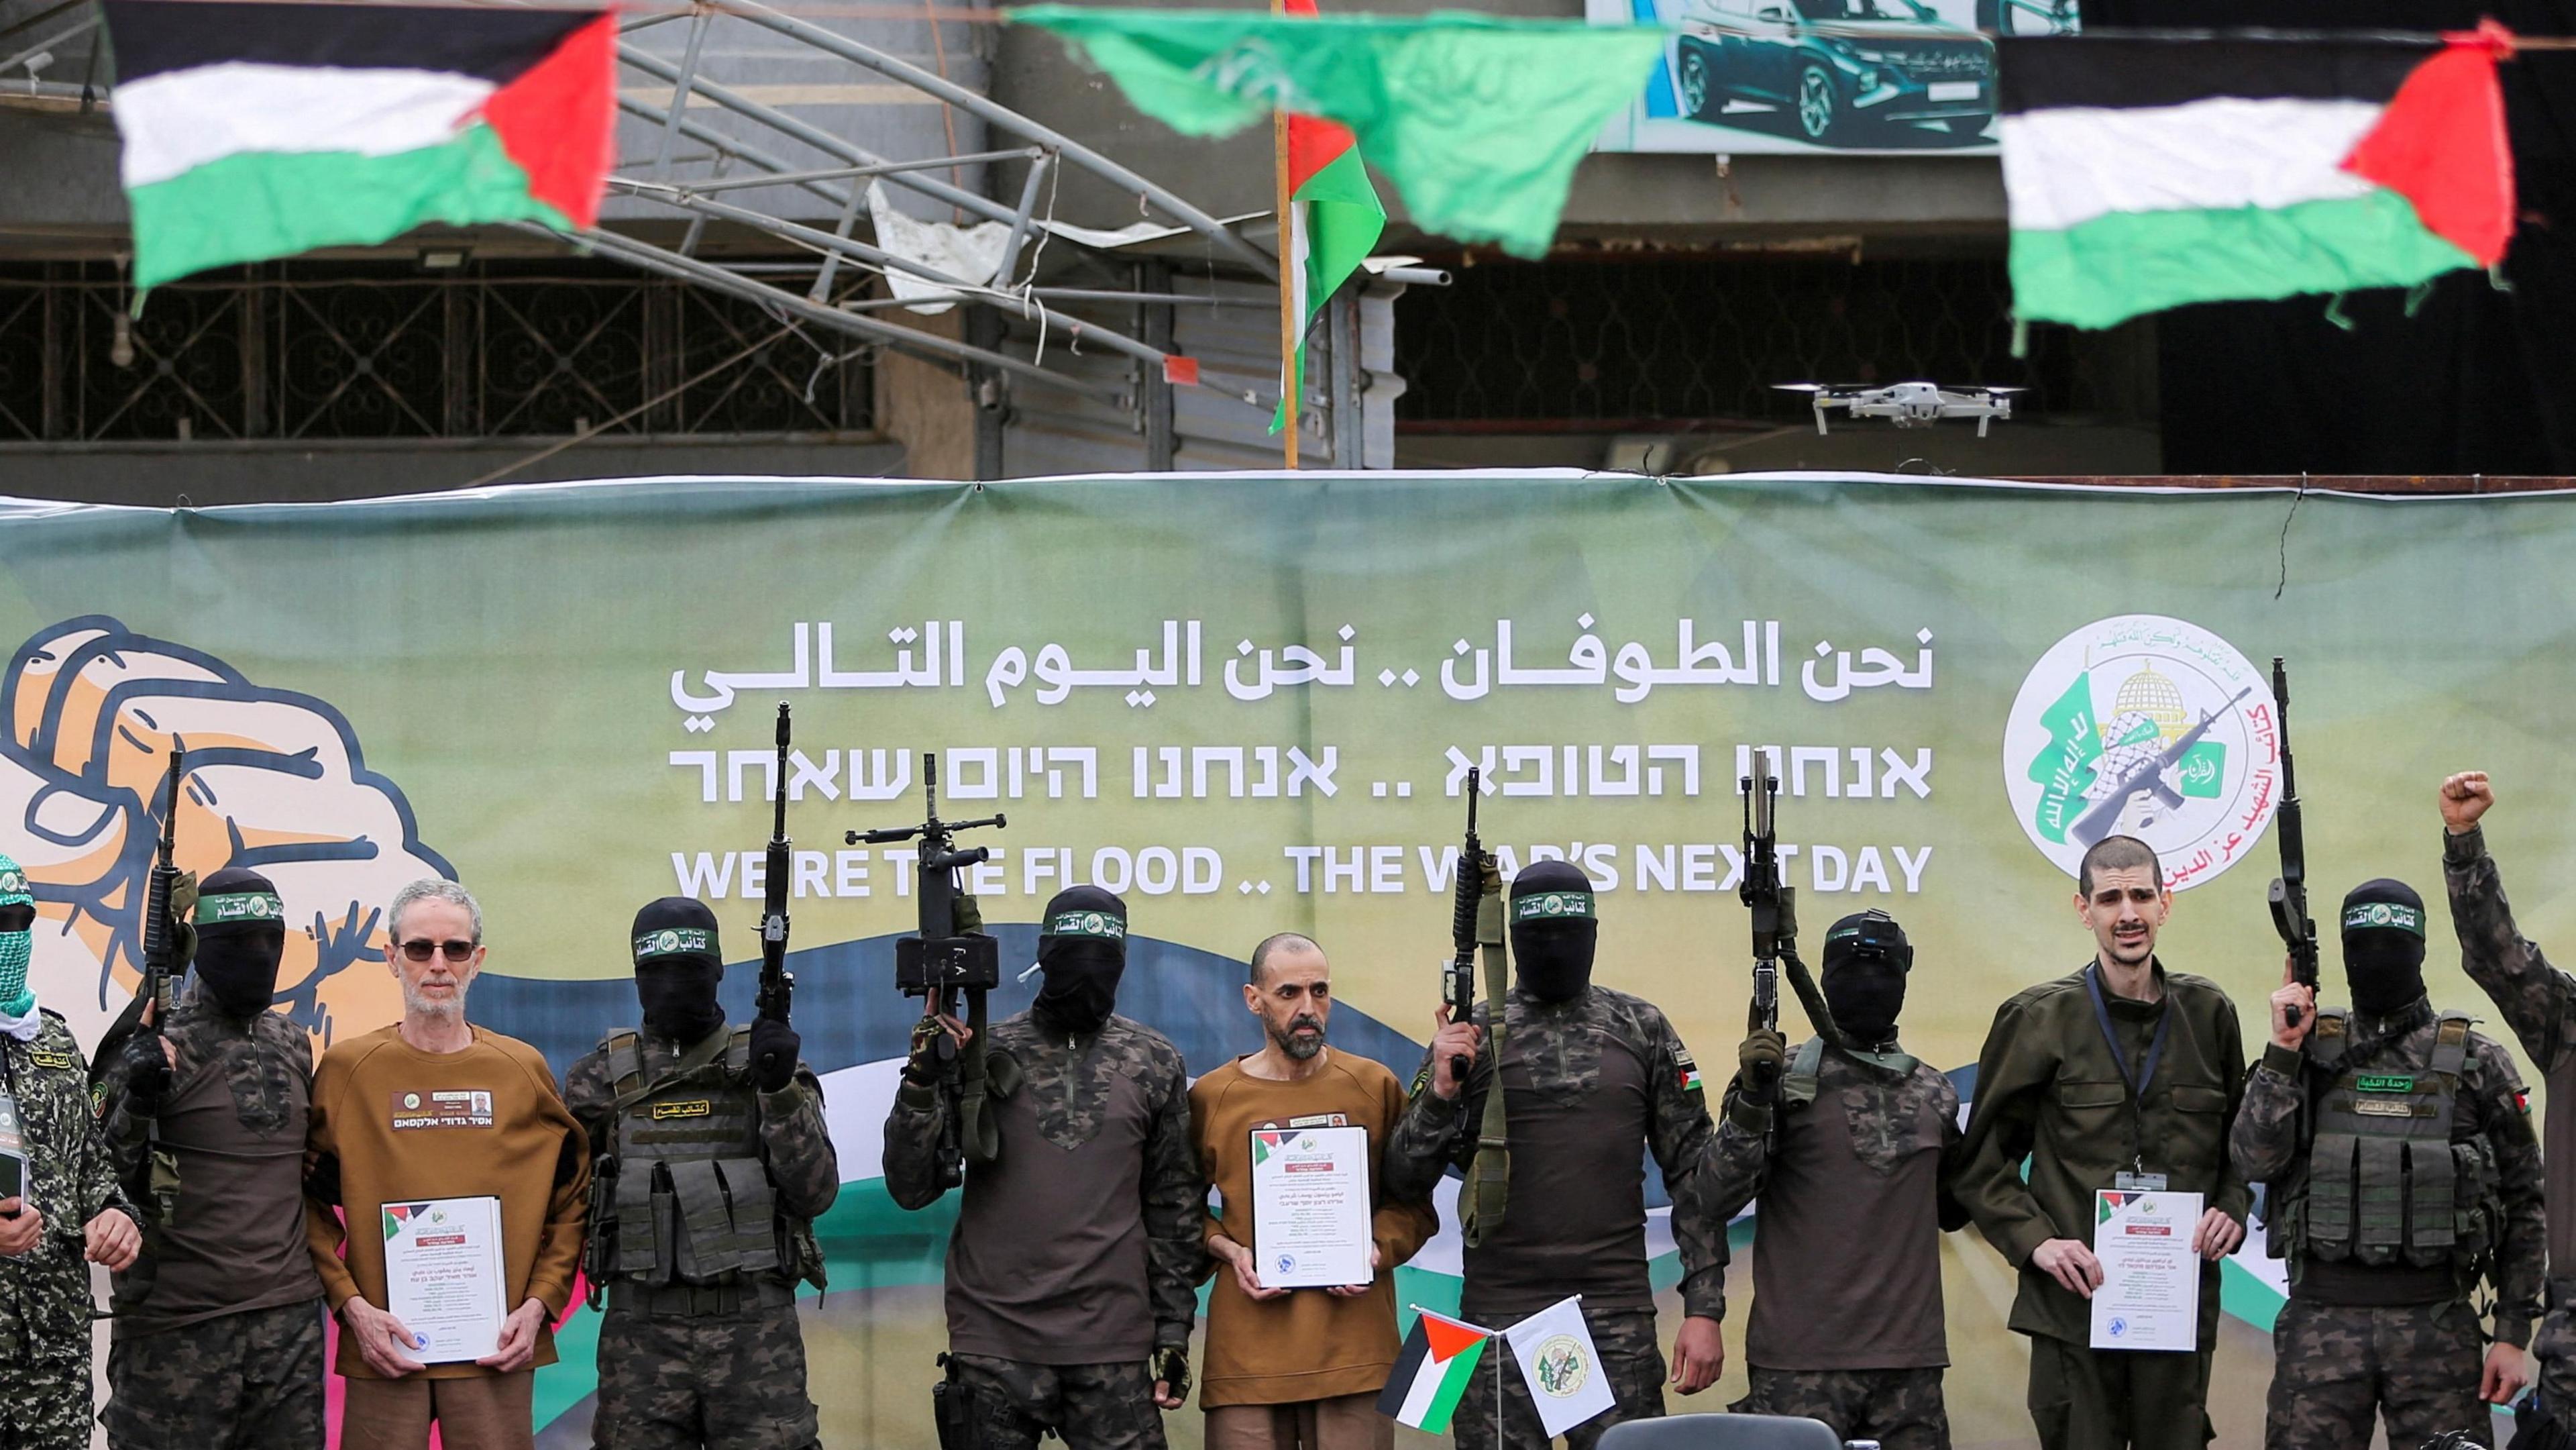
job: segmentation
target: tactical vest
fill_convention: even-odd
[[[611,1033],[601,1041],[615,1097],[613,1144],[601,1163],[596,1197],[607,1200],[604,1226],[594,1217],[594,1278],[657,1285],[736,1285],[765,1275],[789,1283],[802,1276],[821,1282],[821,1259],[808,1223],[781,1213],[762,1152],[757,1090],[750,1079],[750,1030],[743,1026],[699,1044],[658,1080],[646,1081],[641,1036],[631,1031]]]
[[[2461,1070],[2468,1053],[2469,1016],[2451,1011],[2441,1014],[2430,1061],[2425,1071],[2350,1071],[2342,1064],[2349,1042],[2346,1010],[2319,1008],[2306,1056],[2312,1070],[2331,1079],[2325,1093],[2312,1104],[2315,1127],[2307,1174],[2284,1208],[2289,1253],[2321,1261],[2426,1268],[2449,1264],[2472,1281],[2490,1257],[2502,1213],[2492,1152],[2484,1141],[2452,1142]]]

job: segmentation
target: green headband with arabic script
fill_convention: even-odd
[[[1122,943],[1127,931],[1126,920],[1114,914],[1091,910],[1065,910],[1057,913],[1042,925],[1040,935],[1046,937],[1086,937]]]
[[[211,926],[243,926],[274,925],[282,927],[284,923],[282,900],[273,892],[250,891],[200,896],[195,907],[194,923],[201,929]]]
[[[1546,920],[1597,920],[1594,895],[1589,891],[1559,891],[1535,892],[1512,901],[1511,920],[1515,923]]]
[[[2421,939],[2426,935],[2421,910],[2400,903],[2371,902],[2355,904],[2347,908],[2342,919],[2342,931],[2351,932],[2359,930],[2386,929],[2402,931]]]
[[[637,963],[656,957],[683,955],[713,958],[717,953],[713,933],[701,928],[674,927],[645,932],[634,938],[633,954]]]

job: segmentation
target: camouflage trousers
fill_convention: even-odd
[[[7,1364],[7,1391],[0,1395],[0,1450],[86,1450],[91,1442],[93,1397],[88,1336],[85,1332],[75,1341],[6,1346],[0,1360]]]
[[[49,1236],[43,1246],[18,1259],[0,1259],[0,1377],[0,1450],[87,1450],[92,1435],[91,1320],[93,1302],[88,1267],[81,1259],[77,1239],[69,1242]]]
[[[978,1437],[966,1450],[1033,1450],[1050,1428],[1069,1450],[1166,1450],[1162,1413],[1153,1400],[1153,1374],[1148,1361],[1084,1365],[1050,1365],[965,1354],[949,1356],[959,1384],[971,1395]]]
[[[1663,1416],[1666,1365],[1659,1348],[1655,1314],[1650,1310],[1594,1309],[1586,1305],[1582,1314],[1616,1401],[1611,1410],[1568,1431],[1564,1437],[1571,1450],[1593,1450],[1609,1427],[1627,1421]],[[1458,1450],[1542,1450],[1550,1444],[1527,1386],[1505,1344],[1490,1343],[1471,1385],[1460,1401],[1451,1423]],[[1518,1315],[1482,1316],[1471,1310],[1468,1316],[1482,1323],[1506,1323]],[[1498,1428],[1495,1413],[1498,1369],[1502,1422]]]
[[[817,1411],[807,1395],[807,1368],[800,1323],[793,1303],[746,1307],[732,1313],[691,1315],[652,1313],[618,1304],[613,1300],[602,1320],[598,1343],[598,1400],[592,1444],[600,1450],[805,1450],[820,1444]]]
[[[2390,1446],[2416,1447],[2447,1431],[2466,1431],[2478,1445],[2490,1444],[2490,1411],[2479,1395],[2485,1341],[2477,1315],[2468,1305],[2365,1307],[2330,1305],[2294,1297],[2284,1307],[2274,1328],[2276,1362],[2268,1399],[2265,1450],[2365,1450],[2372,1440],[2374,1414],[2385,1418]]]
[[[1949,1450],[1951,1442],[1942,1390],[1943,1370],[1937,1367],[1911,1369],[1798,1371],[1752,1367],[1748,1396],[1729,1407],[1734,1413],[1805,1417],[1825,1422],[1844,1440],[1873,1439],[1889,1450]]]
[[[2536,1383],[2541,1400],[2560,1424],[2576,1425],[2576,1296],[2569,1295],[2565,1281],[2553,1281],[2550,1294],[2551,1306],[2537,1325],[2529,1347],[2536,1363]]]
[[[109,1402],[99,1417],[113,1450],[320,1450],[325,1440],[324,1317],[320,1300],[235,1314],[149,1334],[129,1334],[120,1322],[108,1356]]]

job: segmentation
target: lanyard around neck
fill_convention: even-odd
[[[2117,1035],[2100,982],[2099,963],[2086,967],[2085,981],[2099,1029],[2127,1090],[2133,1168],[2144,1173],[2141,1115],[2143,1099],[2155,1076],[2174,1016],[2170,1001],[2165,1004],[2146,1052],[2134,1073]]]

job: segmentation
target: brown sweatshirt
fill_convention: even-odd
[[[384,1202],[493,1195],[502,1205],[506,1312],[534,1297],[546,1304],[549,1323],[540,1329],[533,1365],[556,1362],[551,1323],[568,1305],[582,1246],[590,1168],[586,1138],[560,1096],[543,1056],[526,1043],[477,1027],[470,1048],[445,1055],[421,1051],[401,1039],[398,1024],[334,1044],[321,1059],[311,1091],[310,1148],[339,1164],[340,1202],[329,1206],[307,1199],[307,1240],[333,1310],[360,1293],[378,1308],[386,1301],[382,1234],[345,1232],[335,1206],[371,1231]],[[336,1364],[343,1375],[374,1378],[343,1325]],[[464,1361],[431,1365],[417,1374],[434,1379],[478,1376],[491,1371]]]
[[[1302,1402],[1381,1390],[1398,1356],[1394,1271],[1438,1231],[1437,1215],[1428,1203],[1386,1203],[1381,1173],[1373,1160],[1370,1175],[1377,1203],[1372,1228],[1380,1265],[1368,1295],[1344,1298],[1319,1289],[1298,1289],[1281,1298],[1256,1302],[1243,1293],[1231,1268],[1219,1262],[1210,1296],[1200,1407]],[[1398,1077],[1373,1060],[1333,1050],[1315,1074],[1294,1083],[1248,1077],[1239,1058],[1199,1078],[1190,1093],[1193,1146],[1203,1172],[1222,1197],[1222,1216],[1207,1227],[1247,1246],[1252,1245],[1250,1136],[1255,1126],[1300,1124],[1335,1114],[1368,1132],[1373,1159],[1404,1112],[1407,1095]]]

